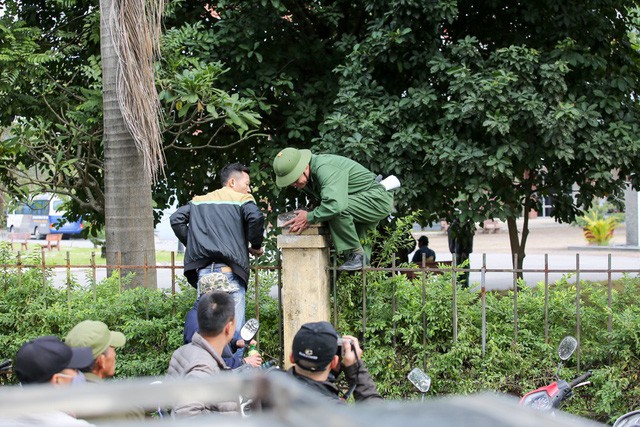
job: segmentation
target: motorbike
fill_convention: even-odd
[[[566,336],[560,343],[558,349],[558,355],[560,359],[556,373],[556,381],[529,392],[522,397],[520,401],[520,405],[547,412],[552,412],[560,407],[572,394],[573,389],[589,384],[588,378],[591,376],[591,372],[584,373],[569,382],[559,378],[559,371],[564,361],[568,360],[575,351],[578,344],[576,339],[571,336]]]
[[[421,392],[421,402],[425,401],[424,400],[425,394],[429,391],[431,383],[431,378],[425,372],[418,368],[414,368],[408,373],[407,377],[412,384]]]
[[[613,427],[640,427],[640,410],[636,410],[627,413],[618,418],[613,425]]]

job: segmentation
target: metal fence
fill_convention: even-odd
[[[575,298],[576,338],[580,343],[581,315],[581,276],[594,273],[605,273],[608,296],[608,331],[612,332],[612,290],[614,274],[640,275],[640,258],[636,268],[612,268],[612,255],[608,253],[608,268],[585,268],[581,263],[580,253],[575,255],[575,268],[549,268],[549,255],[544,255],[544,268],[492,268],[487,265],[486,254],[483,254],[480,268],[458,267],[454,256],[451,262],[420,268],[398,267],[394,258],[390,267],[382,268],[366,267],[361,271],[363,295],[362,312],[362,336],[366,336],[367,320],[367,277],[370,272],[386,272],[390,275],[409,274],[422,284],[422,306],[425,304],[427,277],[432,274],[451,273],[452,299],[451,303],[452,321],[452,339],[455,343],[458,338],[458,320],[457,297],[460,291],[459,282],[461,275],[479,272],[480,280],[470,284],[471,289],[480,293],[482,316],[482,355],[486,350],[486,311],[487,273],[508,273],[512,275],[511,287],[513,302],[513,328],[514,343],[518,342],[518,293],[523,283],[519,280],[519,276],[528,273],[542,273],[545,293],[544,312],[544,339],[548,344],[549,336],[549,288],[552,274],[575,274],[576,294]],[[20,286],[22,276],[26,269],[38,269],[42,271],[43,288],[49,284],[45,271],[64,272],[64,279],[58,282],[57,286],[67,286],[68,294],[79,269],[89,273],[89,284],[95,293],[99,272],[105,273],[109,270],[117,272],[121,291],[122,289],[122,272],[140,271],[143,276],[143,283],[147,287],[149,274],[165,271],[169,273],[170,290],[172,295],[177,292],[176,287],[177,277],[182,275],[182,265],[176,263],[176,254],[172,251],[169,265],[123,265],[119,253],[116,265],[101,265],[96,263],[95,253],[91,254],[89,264],[71,265],[69,252],[66,253],[66,263],[62,265],[46,265],[46,253],[42,251],[41,262],[37,264],[24,263],[21,252],[16,252],[16,262],[0,264],[0,276],[10,270],[14,271]],[[262,272],[277,272],[279,318],[279,335],[280,347],[284,349],[282,327],[282,293],[281,265],[279,259],[277,265],[251,265],[252,279],[254,284],[255,316],[259,318],[258,290]],[[338,271],[335,261],[326,269],[333,279],[334,301],[338,301],[336,284]],[[422,314],[423,345],[426,345],[426,313]],[[338,320],[338,303],[334,306],[333,319],[335,325]],[[396,315],[396,301],[394,292],[392,298],[392,314]],[[577,350],[577,364],[580,369],[580,348]],[[517,265],[517,259],[514,255],[513,265]],[[6,291],[6,279],[4,285]]]

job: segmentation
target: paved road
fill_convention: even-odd
[[[532,219],[524,268],[532,270],[543,270],[545,266],[545,254],[548,254],[548,267],[552,270],[575,271],[578,262],[582,270],[607,270],[611,253],[611,265],[614,270],[635,270],[634,275],[640,274],[640,248],[625,248],[625,231],[623,227],[617,230],[611,246],[603,251],[587,246],[579,228],[564,224],[558,224],[547,218]],[[474,251],[471,255],[471,269],[481,269],[485,254],[487,270],[499,270],[510,269],[512,264],[506,226],[494,234],[484,234],[479,230],[474,239]],[[447,235],[440,231],[420,231],[415,233],[415,237],[426,233],[430,240],[430,247],[436,251],[438,260],[452,260],[448,250]],[[507,289],[513,287],[513,273],[488,271],[485,277],[486,289]],[[164,229],[156,233],[156,249],[161,250],[177,250],[179,242]],[[171,273],[169,269],[160,269],[158,273],[158,287],[171,288]],[[531,285],[544,281],[544,272],[524,272],[525,282]],[[63,247],[93,247],[90,241],[78,239],[63,240]],[[607,280],[607,272],[588,273],[581,271],[580,278],[586,280]],[[66,270],[58,270],[55,275],[57,284],[62,285],[66,282]],[[470,278],[471,284],[479,284],[481,280],[480,272],[472,272]],[[76,270],[72,271],[81,282],[85,282],[86,272]],[[549,274],[549,282],[557,280],[565,273],[555,272]],[[98,281],[105,277],[105,270],[101,268],[98,272]],[[619,272],[614,272],[611,276],[615,279],[623,275]],[[180,268],[177,275],[183,275]]]

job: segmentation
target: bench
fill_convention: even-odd
[[[500,229],[502,224],[498,221],[492,220],[484,220],[482,230],[483,228],[483,234],[490,233],[497,233]]]
[[[11,245],[11,249],[14,250],[14,243],[19,243],[20,245],[20,249],[25,248],[23,249],[28,250],[28,242],[30,237],[30,233],[23,233],[11,232],[13,233],[9,233],[9,237]]]
[[[47,234],[46,237],[46,244],[41,245],[42,249],[47,248],[50,252],[54,246],[55,247],[56,247],[59,252],[60,250],[60,243],[62,238],[62,234]]]
[[[436,262],[427,261],[424,267],[428,269],[436,269],[441,267],[452,267],[452,261],[434,261]],[[410,279],[416,278],[416,274],[421,274],[417,271],[411,271],[404,274]],[[439,275],[445,273],[442,271],[426,271],[431,274]]]

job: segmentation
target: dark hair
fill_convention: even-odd
[[[201,335],[206,336],[216,336],[222,333],[226,324],[230,321],[234,319],[235,311],[235,305],[233,297],[228,293],[220,291],[211,291],[202,295],[198,303],[197,310],[198,329]]]
[[[220,181],[222,186],[224,187],[232,176],[233,175],[239,173],[245,173],[249,174],[249,168],[242,164],[238,163],[233,163],[227,165],[223,167],[220,173]]]
[[[420,246],[427,246],[429,245],[429,241],[428,237],[423,235],[418,240],[419,247]]]

